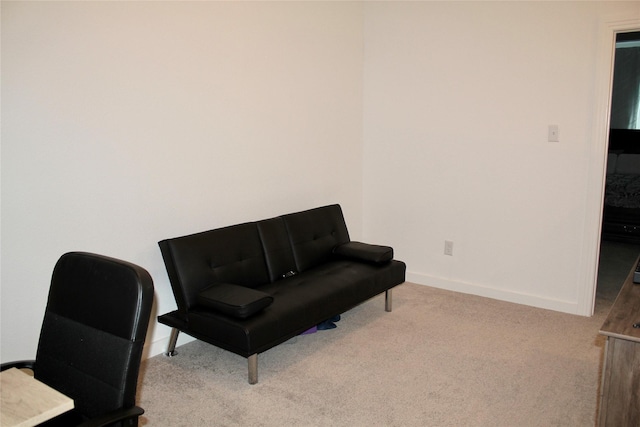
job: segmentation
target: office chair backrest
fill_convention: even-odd
[[[127,262],[95,254],[74,252],[63,255],[58,261],[54,270],[37,352],[34,373],[37,378],[74,399],[76,411],[87,417],[95,417],[120,408],[134,406],[137,381],[143,348],[150,316],[154,291],[151,277],[145,269]]]

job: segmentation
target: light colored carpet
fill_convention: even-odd
[[[155,356],[143,362],[138,395],[139,404],[147,411],[140,424],[155,426],[547,426],[593,426],[596,420],[604,339],[598,332],[610,307],[608,303],[598,304],[595,317],[587,318],[406,283],[394,289],[393,312],[385,313],[383,296],[377,297],[343,315],[336,329],[298,337],[259,355],[259,384],[248,385],[246,359],[197,340],[180,347],[178,357]]]

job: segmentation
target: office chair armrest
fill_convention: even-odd
[[[34,370],[35,360],[20,360],[22,361],[17,361],[2,363],[0,366],[0,371],[3,371],[12,368],[25,369],[29,369]]]
[[[144,414],[144,410],[141,408],[136,406],[130,407],[132,408],[121,409],[111,412],[100,417],[85,421],[77,427],[99,427],[108,426],[119,421],[122,421],[127,419],[136,418]]]

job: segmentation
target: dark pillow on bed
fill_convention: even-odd
[[[273,297],[270,295],[255,289],[232,284],[217,284],[209,287],[200,292],[197,297],[198,303],[202,305],[216,310],[222,313],[238,318],[245,319],[269,306],[273,301]]]
[[[378,264],[383,264],[393,259],[393,250],[391,247],[387,246],[374,245],[355,241],[351,241],[337,246],[333,249],[334,254],[352,259]]]

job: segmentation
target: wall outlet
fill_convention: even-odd
[[[453,254],[453,241],[445,240],[444,253],[445,255],[452,256]]]

